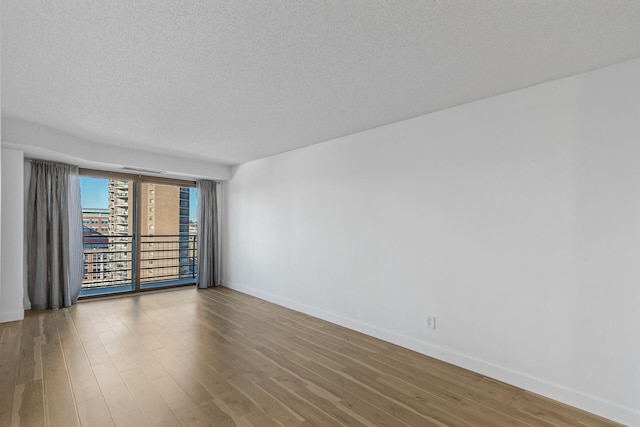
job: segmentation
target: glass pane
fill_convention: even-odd
[[[80,178],[83,230],[84,262],[84,275],[80,295],[84,296],[127,291],[134,290],[133,277],[133,255],[132,251],[133,217],[130,207],[133,199],[133,183],[127,180],[98,178],[82,176]]]
[[[141,227],[140,270],[140,282],[143,289],[154,287],[169,286],[194,282],[196,275],[196,267],[197,245],[195,233],[197,226],[192,219],[192,213],[195,220],[195,189],[171,185],[151,183],[142,183],[141,190],[140,223]]]

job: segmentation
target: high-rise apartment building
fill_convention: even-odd
[[[141,188],[140,221],[141,239],[140,274],[141,282],[160,281],[180,279],[188,275],[191,264],[189,257],[189,189],[171,185],[148,183],[142,183]]]
[[[109,251],[112,258],[112,262],[109,266],[111,285],[126,285],[131,283],[132,277],[133,259],[132,254],[134,249],[133,244],[133,216],[131,211],[133,191],[133,182],[128,180],[118,179],[109,179]]]

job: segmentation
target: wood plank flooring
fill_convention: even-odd
[[[28,312],[24,321],[0,324],[0,426],[225,426],[527,426],[615,426],[613,422],[396,346],[225,288],[197,290],[189,288],[115,299],[86,301],[58,311]]]

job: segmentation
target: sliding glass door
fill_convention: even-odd
[[[82,199],[84,239],[84,279],[80,296],[89,296],[120,292],[132,292],[161,287],[194,284],[197,272],[197,252],[196,191],[191,182],[161,180],[93,171],[84,171],[80,179]]]
[[[131,291],[135,289],[134,273],[135,269],[134,244],[133,203],[135,182],[125,179],[116,179],[82,176],[80,180],[81,184],[84,260],[84,274],[81,292],[81,296],[93,295],[106,293]]]
[[[197,264],[196,259],[197,251],[196,240],[197,224],[195,220],[195,189],[179,186],[144,182],[141,187],[140,210],[140,284],[143,289],[162,286],[195,282]]]

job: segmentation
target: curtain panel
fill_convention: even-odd
[[[198,224],[198,265],[197,284],[198,288],[206,288],[220,285],[220,272],[218,246],[218,220],[216,183],[212,181],[202,180],[197,182],[198,214],[197,218]]]
[[[28,194],[26,223],[27,231],[27,287],[32,309],[56,309],[72,305],[78,298],[83,277],[83,234],[78,167],[70,165],[38,161],[33,160],[31,171],[31,176]]]

